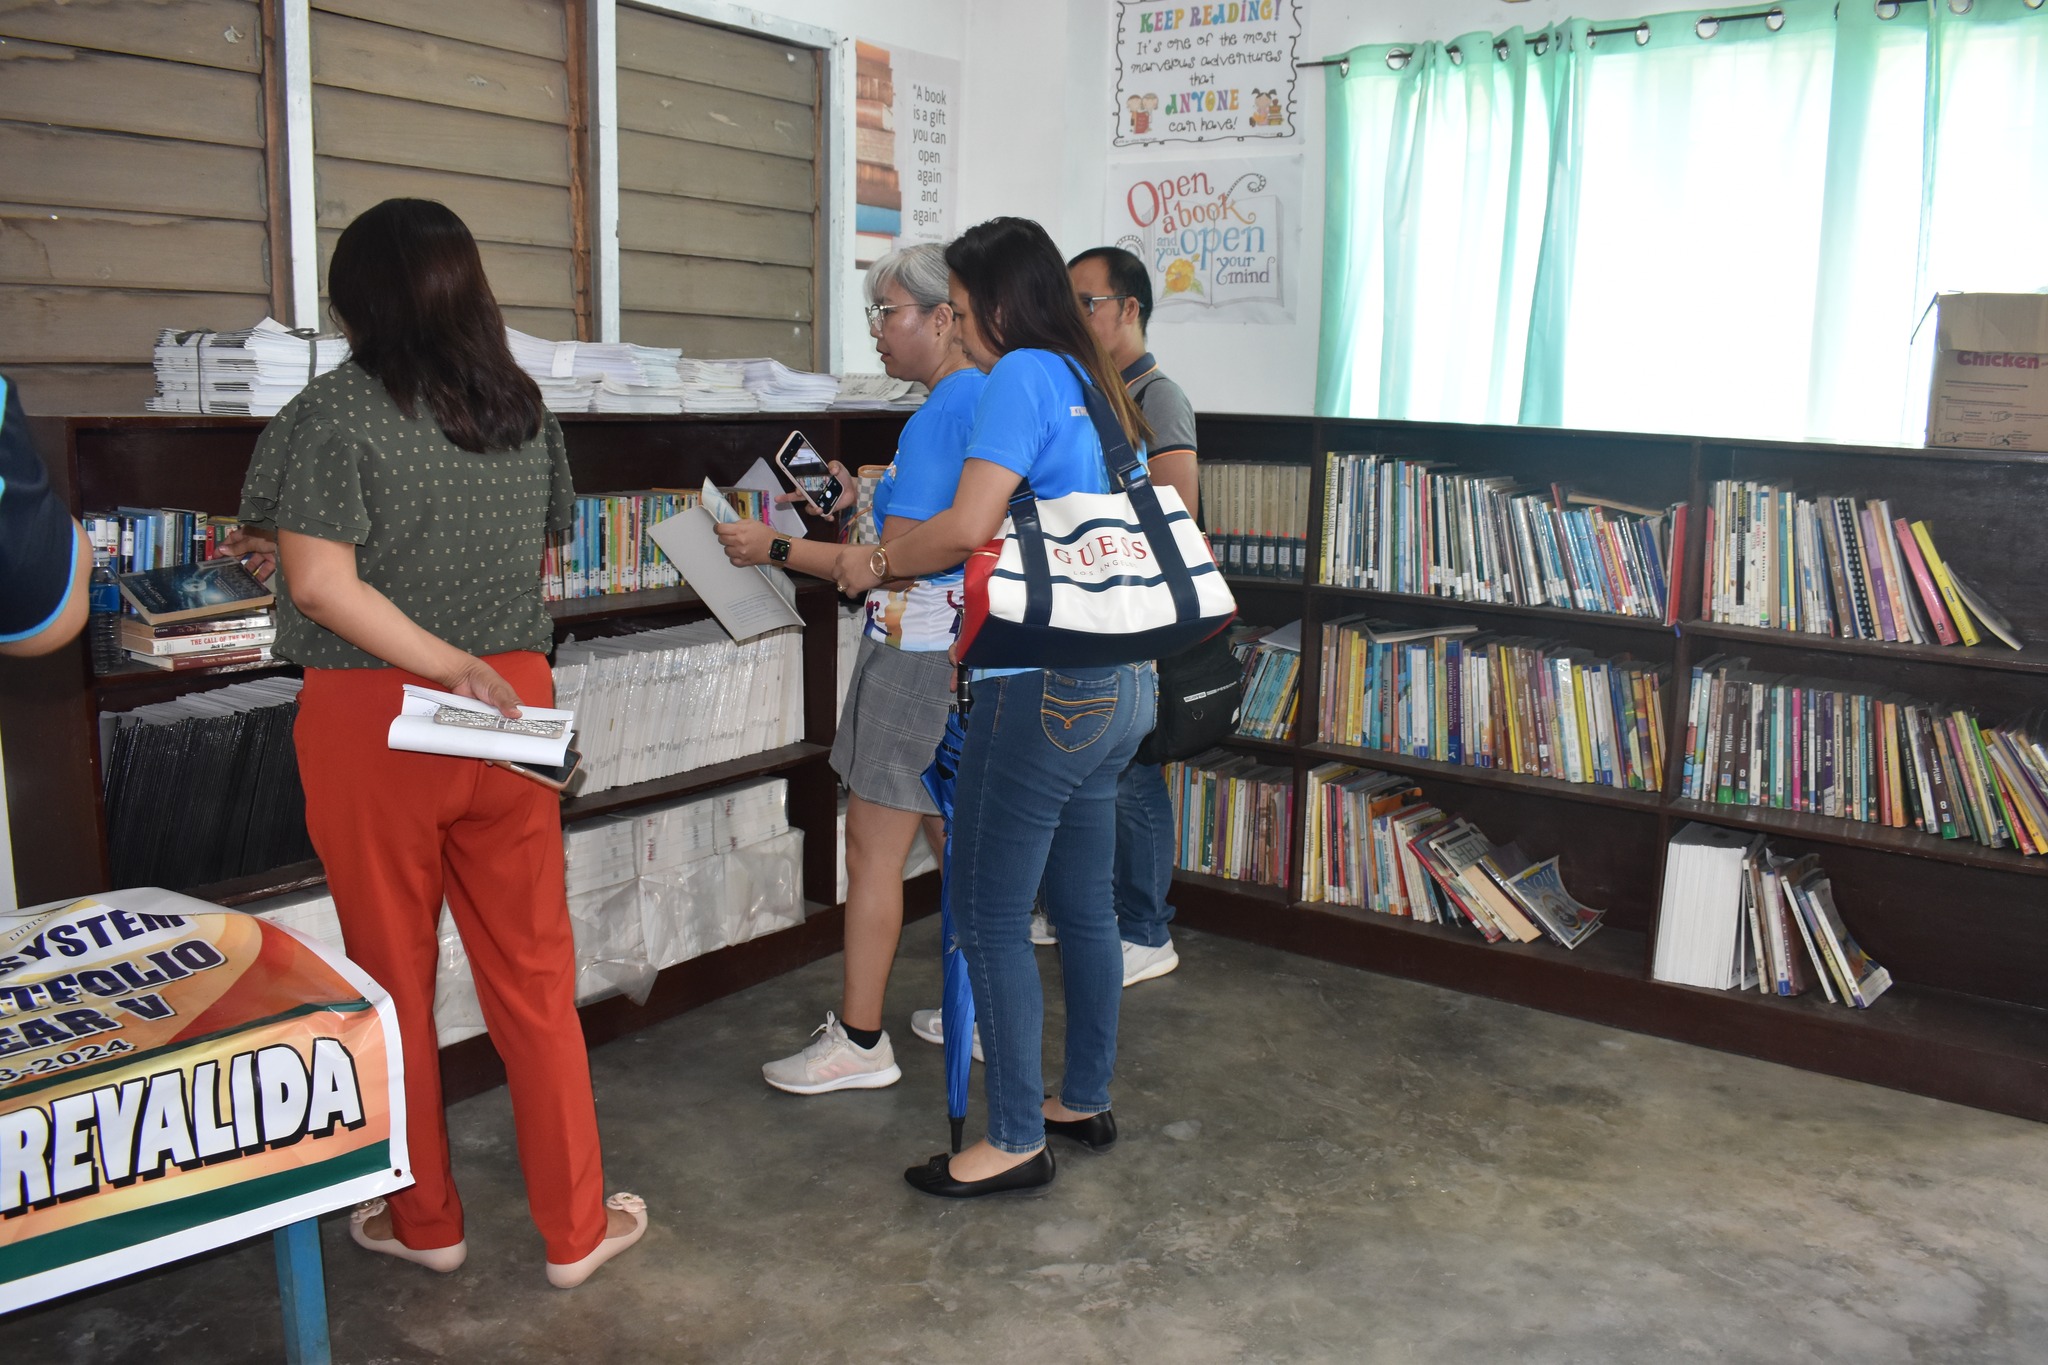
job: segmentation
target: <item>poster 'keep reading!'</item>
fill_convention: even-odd
[[[1153,0],[1118,0],[1115,22],[1116,73],[1113,145],[1123,147],[1160,143],[1289,138],[1295,134],[1295,59],[1301,27],[1299,0],[1228,0],[1222,3],[1161,4]]]
[[[345,958],[262,919],[161,892],[121,892],[108,898],[155,897],[151,913],[86,899],[44,914],[0,918],[0,1313],[248,1237],[408,1185],[402,1066],[395,1016],[382,989]]]
[[[1299,156],[1251,158],[1147,159],[1110,167],[1106,239],[1140,257],[1151,273],[1155,319],[1168,322],[1202,321],[1272,323],[1293,320],[1293,277],[1300,248],[1298,221],[1302,196],[1302,162]]]

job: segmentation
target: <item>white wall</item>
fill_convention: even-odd
[[[847,35],[962,61],[959,227],[1002,213],[1039,218],[1068,255],[1100,242],[1109,163],[1200,155],[1190,143],[1143,149],[1111,149],[1114,5],[1108,0],[1052,0],[1031,6],[998,0],[771,0],[751,8]],[[1156,323],[1151,340],[1164,368],[1185,386],[1199,410],[1295,413],[1312,412],[1318,334],[1324,171],[1324,72],[1304,71],[1298,91],[1298,135],[1292,142],[1262,144],[1261,151],[1301,154],[1305,167],[1300,260],[1295,286],[1295,320],[1288,324]],[[1631,0],[1302,0],[1304,32],[1299,50],[1306,61],[1367,44],[1454,37],[1470,31],[1545,26],[1568,17],[1631,18],[1663,7]],[[877,369],[860,311],[859,276],[844,280],[838,332],[844,369]],[[1245,155],[1234,143],[1223,155]]]

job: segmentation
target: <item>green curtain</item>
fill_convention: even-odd
[[[1320,413],[1884,441],[1910,432],[1925,394],[1912,369],[1912,326],[1936,289],[2032,290],[2048,284],[2048,258],[2026,227],[2048,214],[2048,12],[2029,0],[1938,0],[1898,5],[1848,0],[1780,0],[1774,18],[1710,24],[1708,10],[1461,38],[1451,42],[1355,48],[1327,77],[1330,132],[1318,408]]]

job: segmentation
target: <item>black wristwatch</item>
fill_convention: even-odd
[[[787,563],[792,545],[790,538],[776,537],[771,540],[767,554],[769,560],[776,563]]]

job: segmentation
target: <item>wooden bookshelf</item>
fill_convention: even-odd
[[[806,832],[802,887],[810,914],[802,925],[681,963],[662,973],[645,1007],[614,998],[584,1008],[585,1036],[600,1042],[837,950],[842,923],[836,902],[838,781],[827,764],[836,715],[837,597],[829,584],[799,580],[798,607],[803,620],[803,740],[774,750],[564,802],[564,821],[597,818],[770,775],[788,779],[790,824]],[[13,661],[0,672],[0,706],[18,893],[29,904],[109,889],[97,715],[260,677],[296,672],[291,665],[168,673],[140,666],[95,678],[82,640],[45,658]],[[849,464],[887,462],[907,416],[902,413],[807,413],[718,416],[567,415],[561,418],[577,487],[586,492],[735,481],[756,458],[772,455],[792,427],[803,430],[823,454]],[[232,514],[263,420],[189,415],[32,418],[39,449],[74,511],[118,505],[183,507]],[[707,610],[691,590],[681,587],[549,603],[558,638],[628,633],[702,618]],[[325,883],[316,859],[183,891],[236,907]],[[442,1064],[451,1095],[475,1093],[503,1076],[486,1037],[448,1048]],[[935,906],[935,877],[914,883],[912,906]]]
[[[1233,579],[1244,618],[1260,625],[1303,620],[1302,681],[1295,742],[1232,740],[1230,748],[1295,768],[1294,883],[1285,890],[1178,872],[1173,897],[1184,925],[1606,1024],[2048,1121],[2048,859],[1902,829],[1760,807],[1723,806],[1676,797],[1689,669],[1714,654],[1751,656],[1760,670],[1818,676],[1977,710],[1989,721],[2011,721],[2042,704],[2041,675],[2048,672],[2048,600],[2030,586],[2048,579],[2048,555],[2036,528],[2048,509],[2048,456],[1769,442],[1424,423],[1202,415],[1199,447],[1208,459],[1307,462],[1313,467],[1308,583]],[[1329,743],[1317,735],[1322,624],[1363,612],[1409,625],[1471,623],[1487,631],[1538,636],[1666,667],[1666,790],[1653,792],[1576,784]],[[1556,480],[1643,505],[1689,504],[1676,628],[1648,618],[1321,585],[1322,457],[1331,451],[1413,455],[1474,472],[1506,472],[1537,488]],[[1896,513],[1928,521],[1947,559],[2012,619],[2028,648],[1911,646],[1699,621],[1704,512],[1715,479],[1763,479],[1815,494],[1892,498]],[[1301,837],[1307,770],[1330,760],[1413,775],[1431,801],[1539,858],[1558,853],[1568,887],[1609,912],[1603,928],[1574,952],[1549,944],[1487,944],[1471,932],[1302,901]],[[1852,933],[1898,983],[1867,1012],[1824,1003],[1817,993],[1795,999],[1676,986],[1650,979],[1667,842],[1689,821],[1764,833],[1785,854],[1819,853]]]

